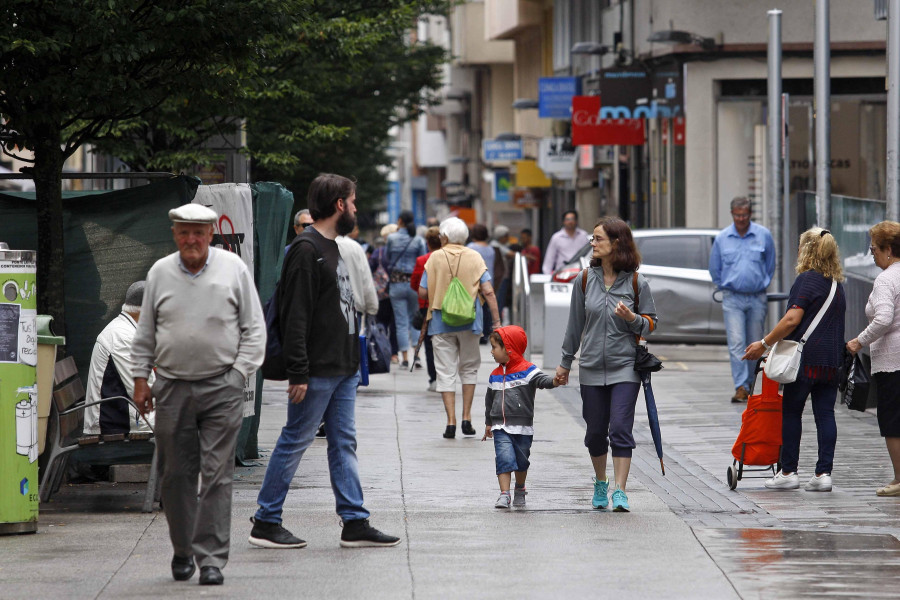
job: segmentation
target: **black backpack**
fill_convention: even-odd
[[[264,379],[284,381],[288,379],[280,332],[280,307],[279,300],[281,292],[279,279],[272,297],[265,304],[263,308],[267,336],[264,361],[260,370]],[[282,272],[282,279],[288,256],[295,246],[304,241],[311,244],[315,249],[317,258],[321,256],[318,248],[313,240],[298,235],[291,244],[285,256]]]

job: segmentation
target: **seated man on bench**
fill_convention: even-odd
[[[86,404],[107,397],[122,396],[133,398],[134,379],[132,371],[131,346],[136,330],[144,293],[145,281],[137,281],[128,288],[120,314],[107,325],[99,335],[93,348],[86,389]],[[86,407],[84,417],[84,433],[108,435],[150,431],[146,421],[124,400],[119,400]],[[153,425],[154,411],[147,414],[147,420]],[[154,378],[151,372],[150,384]]]

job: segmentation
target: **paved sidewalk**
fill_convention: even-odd
[[[140,514],[141,486],[104,484],[68,486],[42,509],[38,535],[0,537],[0,598],[177,598],[201,596],[231,598],[309,597],[324,598],[491,598],[502,595],[530,598],[620,596],[624,598],[734,598],[839,595],[846,597],[894,597],[900,583],[899,501],[874,497],[889,462],[873,416],[838,410],[839,438],[832,494],[765,491],[760,480],[745,479],[734,492],[724,483],[732,445],[739,429],[742,406],[731,404],[727,359],[724,347],[657,347],[653,351],[668,358],[665,370],[653,376],[666,453],[666,478],[661,476],[640,399],[635,431],[638,442],[628,492],[633,512],[626,514],[590,510],[591,470],[583,439],[577,379],[568,388],[539,392],[527,509],[506,512],[492,508],[497,492],[491,442],[481,442],[484,384],[478,386],[472,416],[479,436],[443,440],[444,418],[439,394],[427,392],[424,371],[374,376],[370,388],[361,388],[357,408],[360,472],[373,525],[403,538],[400,546],[386,549],[343,549],[338,546],[340,527],[328,478],[324,440],[317,440],[304,457],[285,506],[285,526],[310,543],[307,549],[277,551],[250,547],[247,537],[266,460],[285,419],[285,385],[269,382],[264,391],[260,443],[265,455],[258,466],[237,468],[230,561],[224,572],[227,584],[213,589],[171,581],[168,565],[172,553],[163,513]],[[810,413],[801,453],[801,474],[814,462],[815,436]],[[486,347],[482,346],[484,381],[492,364]]]

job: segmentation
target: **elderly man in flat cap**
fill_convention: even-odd
[[[128,288],[120,313],[100,332],[93,347],[86,389],[86,404],[105,398],[120,396],[133,399],[133,379],[131,349],[139,318],[146,281],[137,281]],[[114,434],[149,431],[153,423],[154,413],[146,414],[146,420],[139,417],[134,409],[124,399],[88,406],[84,411],[84,434]]]
[[[264,318],[252,275],[238,255],[210,246],[217,217],[215,211],[198,204],[188,204],[169,211],[177,252],[158,260],[148,272],[138,328],[132,346],[135,404],[144,411],[150,411],[156,399],[156,437],[158,445],[162,499],[174,552],[171,564],[173,578],[180,581],[189,579],[195,571],[195,562],[200,568],[200,585],[223,584],[221,569],[226,564],[229,552],[234,454],[242,417],[243,389],[248,378],[263,363],[266,336]],[[155,366],[156,380],[151,391],[146,380]],[[198,475],[202,473],[199,496],[197,490]]]

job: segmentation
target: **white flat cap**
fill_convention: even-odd
[[[496,240],[509,234],[509,228],[504,225],[498,225],[494,229],[493,236]]]
[[[218,217],[217,213],[211,209],[200,204],[193,203],[189,203],[169,211],[168,215],[171,221],[176,222],[214,224]]]

